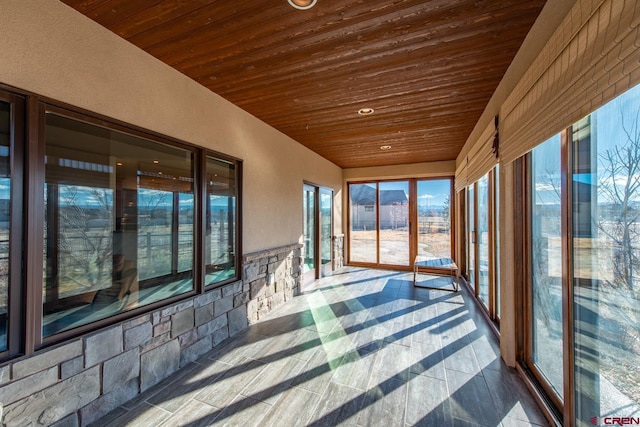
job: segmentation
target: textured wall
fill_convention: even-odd
[[[3,58],[0,62],[0,82],[53,99],[242,159],[244,163],[244,253],[302,242],[302,186],[304,180],[334,189],[336,207],[339,212],[342,170],[291,139],[148,55],[57,0],[3,0],[0,30]],[[340,217],[335,220],[335,233],[342,233]]]

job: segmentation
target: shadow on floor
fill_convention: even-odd
[[[376,270],[347,268],[334,275],[317,281],[311,289],[274,311],[263,321],[250,327],[240,335],[227,340],[212,351],[103,418],[96,424],[120,426],[177,425],[201,426],[212,425],[308,426],[371,425],[397,426],[416,425],[432,426],[465,425],[503,426],[546,425],[546,421],[516,373],[501,362],[497,341],[465,289],[457,293],[414,288],[411,274]]]

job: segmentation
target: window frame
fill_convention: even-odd
[[[576,122],[559,132],[561,140],[560,161],[561,194],[560,199],[561,222],[562,286],[561,302],[562,308],[562,377],[563,381],[562,396],[556,394],[532,361],[532,292],[533,288],[531,255],[532,249],[531,239],[532,219],[531,208],[533,196],[532,191],[531,152],[515,161],[519,168],[515,173],[516,182],[521,181],[525,190],[520,192],[520,197],[516,197],[516,206],[523,206],[523,211],[516,222],[524,224],[524,237],[522,247],[523,268],[521,277],[524,285],[521,295],[516,295],[516,306],[523,309],[524,317],[517,327],[517,353],[518,367],[524,374],[535,396],[545,409],[549,418],[569,426],[576,425],[577,408],[576,385],[576,363],[575,350],[576,338],[574,256],[574,239],[576,235],[574,220],[574,182],[573,178],[575,157],[573,132]],[[589,117],[599,109],[596,109],[584,117]]]
[[[22,351],[24,328],[23,318],[24,308],[22,302],[24,297],[22,263],[21,255],[23,247],[23,218],[25,214],[23,192],[26,130],[25,125],[25,116],[26,100],[23,96],[4,90],[0,86],[0,100],[10,105],[9,128],[10,132],[9,149],[9,166],[11,183],[9,207],[10,214],[9,223],[9,274],[7,286],[7,334],[6,349],[0,352],[0,360],[20,355]]]
[[[469,288],[484,313],[494,328],[494,332],[499,333],[500,324],[499,307],[500,302],[498,293],[499,285],[499,263],[497,257],[499,253],[498,225],[498,197],[499,193],[497,176],[498,172],[496,165],[481,178],[487,176],[487,216],[488,234],[487,239],[488,255],[487,288],[488,298],[486,302],[480,299],[479,273],[480,256],[478,225],[479,227],[479,210],[480,188],[478,184],[479,180],[472,183],[459,192],[465,205],[461,212],[461,221],[464,225],[464,264],[461,268]],[[473,251],[473,265],[469,265],[469,251]],[[470,282],[469,271],[473,268],[474,274],[474,282]],[[469,220],[472,216],[473,220],[473,229],[469,231]],[[474,194],[469,194],[472,189]],[[470,207],[474,209],[470,213]]]
[[[558,396],[549,383],[544,380],[544,375],[533,362],[533,338],[532,323],[534,318],[533,311],[533,290],[532,241],[533,219],[532,215],[533,199],[534,194],[532,190],[532,156],[530,151],[520,160],[521,166],[520,173],[524,191],[520,191],[521,199],[516,201],[524,207],[523,211],[524,237],[522,242],[523,256],[522,282],[525,286],[517,304],[523,308],[524,320],[520,326],[522,335],[519,341],[519,360],[529,377],[533,380],[533,385],[545,402],[545,407],[552,412],[555,417],[559,417],[571,404],[566,398],[566,389],[569,385],[567,374],[568,355],[566,337],[566,322],[562,321],[563,357],[563,396]],[[563,259],[561,263],[562,271],[562,316],[565,316],[566,281],[568,272],[566,262],[565,252],[566,244],[570,240],[565,232],[569,214],[565,203],[568,187],[567,181],[568,175],[567,161],[568,151],[568,131],[566,129],[560,132],[561,145],[560,150],[560,183],[561,245]]]
[[[456,247],[456,228],[455,219],[457,214],[456,205],[456,193],[454,187],[454,177],[450,175],[441,176],[389,179],[355,180],[346,182],[346,210],[347,214],[346,235],[346,264],[352,266],[358,266],[370,268],[385,268],[403,271],[413,271],[418,247],[418,213],[417,192],[418,182],[427,181],[449,181],[449,242],[450,246],[449,257],[455,261],[457,252]],[[407,265],[380,263],[380,183],[408,182],[408,190],[409,246],[409,261]],[[376,223],[376,262],[354,261],[351,255],[352,220],[351,185],[368,185],[375,185],[376,193],[376,202],[374,208]],[[450,269],[446,268],[420,266],[418,271],[430,274],[450,274]],[[362,205],[366,207],[372,205]]]
[[[334,261],[334,253],[333,249],[334,235],[334,222],[333,218],[334,210],[334,191],[332,188],[320,185],[303,179],[303,225],[302,236],[306,238],[305,229],[306,227],[304,211],[306,208],[306,192],[313,193],[315,199],[313,212],[307,213],[312,215],[315,226],[313,231],[314,243],[313,248],[314,252],[314,269],[304,272],[304,267],[302,274],[302,283],[307,284],[328,275],[333,271]],[[328,241],[330,247],[329,262],[323,263],[322,251],[323,237],[322,222],[325,216],[322,213],[322,209],[321,200],[323,195],[329,196],[330,202],[330,206],[329,225],[330,233]],[[305,240],[304,254],[307,254],[306,239]],[[302,263],[305,262],[303,257]]]
[[[411,250],[410,255],[410,268],[414,270],[414,263],[419,247],[419,220],[418,185],[420,182],[433,181],[449,181],[449,244],[450,249],[449,254],[450,259],[455,261],[460,271],[460,265],[459,260],[456,260],[456,239],[455,241],[456,229],[455,219],[456,217],[456,195],[454,185],[454,177],[450,176],[439,177],[417,178],[411,179],[409,189],[410,193],[410,222],[416,226],[411,225],[410,246]],[[446,268],[418,266],[417,272],[432,274],[450,274],[450,270]]]
[[[197,219],[196,230],[198,225],[202,226],[201,230],[197,231],[194,240],[196,246],[200,251],[202,262],[198,264],[197,259],[194,262],[194,270],[202,270],[197,272],[198,282],[203,284],[205,292],[216,288],[241,278],[242,230],[242,184],[243,180],[242,169],[242,161],[238,159],[218,153],[209,149],[205,149],[202,153],[195,171],[196,184],[194,190],[194,198],[198,198],[202,201],[199,208],[194,210],[194,216],[197,211],[201,220]],[[234,164],[235,187],[236,191],[235,195],[236,201],[234,223],[235,255],[234,260],[235,276],[231,278],[218,282],[206,284],[207,265],[204,261],[204,255],[206,252],[206,230],[207,206],[206,199],[208,194],[207,189],[206,177],[207,165],[207,157],[224,162]]]
[[[40,350],[121,322],[215,289],[242,279],[242,160],[216,151],[192,144],[69,105],[41,96],[0,85],[0,100],[11,103],[11,155],[10,248],[9,307],[7,337],[7,350],[0,352],[0,361],[9,360],[22,355],[30,355]],[[42,330],[44,310],[43,304],[44,232],[45,201],[44,197],[46,144],[45,119],[48,112],[76,121],[137,137],[153,142],[183,149],[192,153],[194,209],[193,229],[193,289],[189,291],[45,337]],[[202,234],[204,227],[204,198],[206,193],[205,168],[207,157],[234,164],[236,181],[235,246],[235,274],[227,279],[204,286],[205,269],[203,260],[204,242]],[[23,253],[22,257],[12,255]]]
[[[154,302],[128,311],[122,312],[73,328],[44,337],[42,332],[44,311],[42,296],[43,277],[40,272],[39,286],[37,290],[32,290],[33,300],[30,305],[37,309],[33,314],[37,326],[32,331],[35,350],[40,349],[95,330],[108,326],[149,311],[192,297],[201,292],[199,288],[200,284],[196,281],[194,265],[193,279],[194,283],[193,289],[187,292]],[[140,138],[150,141],[190,151],[193,155],[192,165],[195,179],[195,170],[201,151],[195,146],[154,133],[146,131],[72,108],[60,106],[52,102],[41,100],[40,104],[38,121],[41,125],[41,136],[38,142],[39,152],[46,153],[46,113],[54,114],[65,118]],[[42,232],[36,235],[36,242],[30,242],[30,249],[43,254],[44,237],[44,216],[46,212],[44,198],[40,197],[37,203],[36,211],[31,216],[38,218],[39,226]],[[39,172],[42,185],[38,187],[37,194],[42,194],[45,182],[45,154],[38,159],[34,169]],[[195,253],[197,249],[194,244],[194,262],[202,255]],[[194,205],[199,203],[195,196],[195,184],[194,187]],[[150,283],[160,279],[156,278],[149,278]],[[44,258],[41,254],[42,260],[39,266],[44,266]],[[194,224],[194,233],[197,233],[197,224]],[[139,283],[147,283],[142,279]]]

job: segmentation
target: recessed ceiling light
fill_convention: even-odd
[[[374,109],[372,108],[360,108],[362,109],[358,110],[358,114],[364,116],[370,115],[374,113]]]
[[[121,166],[124,164],[121,162],[117,162],[116,164],[117,166]]]
[[[304,10],[310,9],[311,8],[316,4],[317,0],[288,0],[289,4],[293,7],[297,9]]]
[[[158,164],[160,162],[157,160],[153,160],[154,165],[155,164]]]
[[[380,147],[380,150],[387,151],[385,150],[390,150],[392,147],[389,145],[384,145]]]

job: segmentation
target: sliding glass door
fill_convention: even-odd
[[[349,247],[349,260],[353,262],[373,264],[378,264],[378,210],[377,183],[349,184],[350,212]]]
[[[391,181],[379,183],[379,263],[386,265],[409,266],[410,262],[409,225],[409,181]]]
[[[333,226],[332,218],[333,206],[333,193],[330,189],[320,188],[319,190],[320,202],[320,218],[319,222],[320,226],[319,234],[320,248],[320,276],[328,275],[332,270],[333,232],[332,233]]]
[[[640,269],[640,85],[579,121],[534,149],[529,155],[528,241],[529,265],[527,297],[524,302],[528,323],[525,329],[525,363],[552,402],[566,426],[640,424]]]
[[[491,239],[490,228],[490,196],[489,177],[487,173],[477,183],[477,231],[476,235],[477,253],[477,295],[479,300],[488,308],[490,304],[489,298],[490,276],[492,273],[490,253],[490,243]]]
[[[431,180],[420,179],[356,183],[349,183],[349,216],[348,263],[370,266],[395,267],[402,269],[411,269],[417,256],[426,263],[432,262],[434,270],[439,271],[442,265],[448,265],[452,259],[451,208],[452,180],[448,178]]]
[[[433,261],[438,264],[447,264],[451,262],[452,243],[451,224],[451,179],[433,179],[431,180],[421,180],[417,182],[417,255]]]
[[[466,261],[467,269],[467,276],[468,282],[475,290],[476,280],[476,250],[477,232],[475,222],[476,224],[476,212],[475,185],[467,186],[467,209],[466,216],[467,234],[466,247],[467,263]]]
[[[569,203],[572,230],[569,245],[571,256],[570,270],[572,279],[573,313],[574,404],[576,420],[586,421],[596,415],[600,417],[610,414],[635,418],[634,424],[640,423],[640,86],[574,124],[568,131],[571,142],[571,183]]]
[[[332,269],[332,228],[333,194],[332,190],[308,184],[303,186],[303,238],[304,242],[303,269],[304,282],[309,283],[329,273]]]
[[[561,223],[560,189],[561,185],[560,161],[561,145],[560,136],[556,135],[532,151],[530,167],[531,180],[530,189],[532,196],[530,211],[531,222],[530,227],[531,303],[531,335],[529,351],[529,359],[533,372],[540,378],[547,388],[547,393],[559,402],[562,400],[563,388],[562,306]]]
[[[304,244],[303,267],[304,283],[311,282],[317,278],[316,270],[317,266],[317,239],[316,241],[318,227],[317,218],[317,208],[316,191],[314,187],[305,185],[303,193],[303,234]]]
[[[482,304],[491,319],[499,322],[499,290],[497,278],[497,269],[496,256],[498,252],[497,225],[496,219],[497,207],[496,201],[497,190],[497,168],[494,168],[466,189],[466,245],[466,278],[475,295]]]

